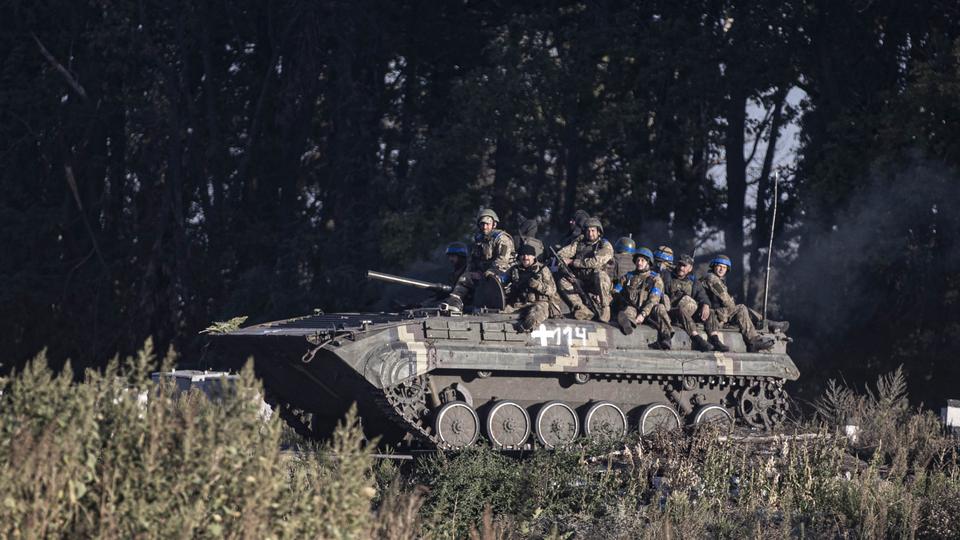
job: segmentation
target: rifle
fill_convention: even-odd
[[[585,292],[575,274],[558,254],[556,250],[552,247],[549,248],[554,257],[560,270],[569,277],[572,283],[574,291],[580,296],[587,305],[587,306],[597,317],[601,317],[601,311],[594,301],[592,297]]]

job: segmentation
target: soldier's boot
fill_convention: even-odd
[[[711,344],[700,334],[695,334],[691,336],[692,349],[702,352],[707,352],[713,350]]]
[[[789,321],[777,321],[767,320],[767,327],[770,331],[775,332],[780,331],[778,332],[785,333],[788,331],[790,325]]]
[[[633,332],[634,328],[633,322],[628,315],[624,312],[620,312],[617,317],[617,321],[622,331],[625,335],[629,335]]]
[[[594,314],[591,310],[581,303],[582,304],[574,304],[572,311],[573,315],[576,320],[590,320],[594,318]]]
[[[463,303],[460,297],[456,295],[452,294],[445,299],[443,303],[447,304],[452,311],[463,311]]]
[[[729,347],[724,344],[720,339],[719,334],[713,334],[709,336],[709,343],[715,351],[724,352],[729,352]]]
[[[514,328],[519,332],[527,333],[532,332],[535,325],[535,321],[530,318],[524,317],[515,323]]]
[[[672,346],[672,336],[659,336],[657,341],[649,344],[649,348],[660,350],[671,350]]]
[[[774,346],[775,342],[772,338],[758,335],[748,341],[748,349],[752,352],[757,352],[770,349]]]

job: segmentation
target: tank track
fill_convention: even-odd
[[[417,442],[428,445],[437,445],[439,441],[424,424],[429,413],[426,402],[428,375],[421,375],[395,385],[386,388],[375,396],[375,403],[385,416],[399,428],[404,430]]]
[[[735,412],[735,422],[744,424],[749,427],[769,431],[786,421],[789,405],[789,397],[783,388],[784,380],[776,377],[710,376],[694,376],[612,375],[607,374],[596,376],[600,379],[622,382],[639,379],[654,384],[661,384],[664,390],[664,401],[670,402],[680,413],[682,417],[689,414],[669,390],[697,393],[696,390],[729,387],[728,394],[736,401],[731,405]],[[432,447],[439,447],[444,445],[428,423],[433,411],[426,405],[429,391],[429,375],[421,375],[386,388],[375,397],[376,405],[392,423],[409,434],[411,440]]]

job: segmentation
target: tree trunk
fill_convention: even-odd
[[[738,300],[744,298],[744,230],[746,179],[746,165],[744,155],[746,108],[746,94],[741,90],[737,88],[731,90],[731,96],[728,105],[725,144],[727,195],[727,205],[726,222],[724,227],[725,239],[725,249],[733,264],[727,279],[728,287]]]
[[[759,248],[767,246],[769,242],[770,226],[772,216],[767,204],[772,204],[772,200],[768,202],[771,194],[771,173],[775,156],[777,143],[782,125],[783,117],[782,111],[786,95],[786,84],[776,91],[774,98],[774,109],[771,116],[771,126],[758,183],[755,213],[755,227],[753,233],[753,248],[749,252],[750,270],[750,276],[747,283],[748,291],[745,301],[755,303],[762,302],[763,281],[766,268],[766,248],[762,254]]]

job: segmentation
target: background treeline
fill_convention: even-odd
[[[381,289],[362,280],[363,269],[403,270],[468,231],[478,206],[492,204],[509,230],[523,217],[539,217],[542,233],[558,234],[576,207],[601,215],[611,234],[630,231],[647,244],[666,243],[704,258],[721,249],[737,261],[731,281],[742,299],[759,297],[775,170],[782,179],[774,255],[775,314],[793,321],[794,349],[807,383],[841,372],[852,382],[905,362],[921,398],[946,398],[958,372],[960,288],[960,182],[960,9],[955,1],[870,0],[573,2],[178,1],[41,0],[0,5],[0,343],[7,358],[24,359],[49,345],[50,356],[89,366],[117,351],[130,352],[149,334],[197,359],[202,343],[196,333],[211,321],[245,313],[260,321],[312,310],[362,309],[377,304]],[[797,160],[783,162],[772,149],[798,147]]]

